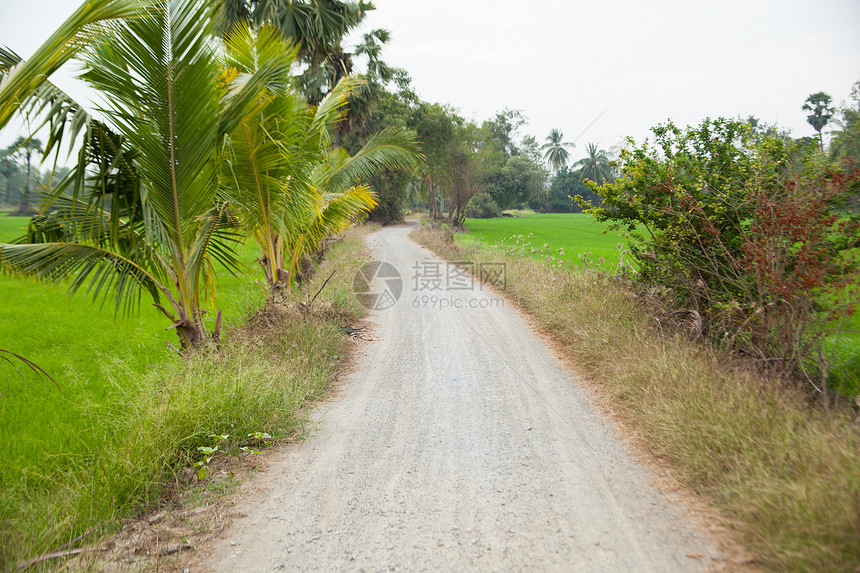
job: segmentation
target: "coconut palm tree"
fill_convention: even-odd
[[[587,157],[579,160],[572,165],[576,171],[578,176],[581,180],[588,178],[598,184],[613,181],[612,168],[606,151],[599,149],[596,144],[588,143],[586,149]]]
[[[352,223],[354,217],[373,208],[376,201],[364,182],[381,170],[414,167],[421,158],[414,137],[405,131],[384,131],[375,135],[353,158],[340,149],[330,150],[329,134],[344,115],[346,103],[356,81],[345,77],[317,107],[310,107],[288,86],[274,86],[259,95],[259,104],[238,122],[228,142],[226,193],[237,207],[235,211],[246,233],[253,237],[261,252],[261,262],[272,297],[277,297],[296,275],[300,258],[317,247],[328,234],[339,232]],[[273,65],[289,67],[297,51],[273,30],[264,28],[253,34],[245,27],[226,40],[227,67],[241,74],[248,74]]]
[[[545,152],[544,156],[549,167],[556,172],[563,167],[566,166],[569,159],[569,153],[566,148],[574,149],[575,145],[574,143],[563,142],[563,133],[557,129],[552,129],[546,140],[548,142],[541,146],[541,150]]]
[[[77,166],[62,189],[74,188],[74,193],[55,197],[51,214],[37,222],[33,239],[49,242],[0,246],[0,265],[19,273],[57,282],[70,276],[72,293],[88,282],[88,292],[94,296],[115,294],[115,311],[130,310],[144,292],[151,295],[157,308],[172,321],[184,349],[199,347],[209,339],[202,304],[214,281],[214,261],[236,268],[231,242],[238,239],[229,203],[220,193],[223,175],[222,162],[230,133],[259,101],[259,94],[273,85],[286,85],[291,79],[289,65],[270,65],[252,75],[226,76],[213,38],[211,4],[203,0],[160,0],[145,12],[102,28],[76,56],[84,66],[80,77],[104,97],[103,124],[85,116],[64,93],[55,108],[55,124],[49,144],[60,143],[63,130],[55,125],[70,117],[88,125],[71,126],[86,135]],[[56,88],[25,78],[18,80],[33,91],[25,97],[20,91],[5,90],[0,109],[20,106],[44,93],[56,93]],[[20,66],[27,71],[45,69],[27,62]],[[213,337],[217,338],[221,320],[217,320]],[[17,101],[8,101],[5,94],[13,94]]]

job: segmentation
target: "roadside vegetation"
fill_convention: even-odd
[[[298,437],[307,406],[332,382],[343,356],[343,323],[358,316],[346,293],[355,269],[363,260],[357,238],[331,247],[332,238],[360,221],[378,202],[369,182],[378,174],[418,168],[422,159],[413,132],[395,128],[365,131],[349,151],[337,144],[348,122],[348,102],[360,96],[367,81],[320,69],[345,36],[371,7],[340,2],[319,27],[317,6],[302,4],[254,15],[243,5],[196,0],[100,0],[80,6],[28,60],[0,48],[0,129],[16,114],[29,114],[45,138],[25,137],[3,153],[4,202],[24,217],[6,217],[0,225],[0,294],[6,295],[0,315],[3,436],[11,443],[0,465],[0,563],[5,570],[38,553],[89,542],[126,518],[170,502],[175,489],[207,478],[209,461],[224,452],[242,456],[270,441]],[[69,60],[78,63],[79,77],[106,102],[97,117],[49,81],[52,73]],[[74,150],[75,164],[44,177],[33,163],[59,157],[61,151]],[[325,284],[320,271],[336,274],[316,301],[307,291]],[[28,164],[21,190],[20,164]],[[299,20],[284,28],[289,15]]]
[[[270,444],[303,438],[309,409],[337,377],[349,343],[340,327],[358,319],[363,311],[351,295],[352,277],[366,258],[363,241],[366,228],[355,228],[333,244],[315,279],[284,301],[261,309],[259,304],[248,306],[240,319],[225,328],[223,350],[199,352],[184,361],[166,354],[159,336],[142,337],[139,352],[118,353],[105,342],[101,351],[94,351],[87,336],[74,336],[81,317],[67,314],[64,294],[55,292],[62,306],[56,313],[65,356],[91,356],[89,366],[54,370],[59,388],[37,382],[25,373],[29,394],[13,375],[8,378],[13,390],[3,404],[4,439],[21,450],[21,456],[4,459],[0,480],[0,562],[3,570],[36,555],[46,553],[84,535],[78,544],[86,544],[115,529],[119,521],[173,502],[173,496],[184,487],[207,487],[206,465],[195,465],[209,457],[228,456],[241,460]],[[308,302],[331,275],[329,281],[312,305]],[[42,411],[23,411],[18,406],[33,404]],[[122,325],[112,332],[118,337],[125,335]],[[209,454],[199,448],[218,448]],[[99,319],[87,316],[87,325]],[[58,441],[45,440],[45,433]]]
[[[451,261],[500,262],[506,263],[506,295],[517,302],[553,335],[586,376],[611,397],[613,411],[621,413],[631,429],[645,438],[653,453],[669,461],[678,479],[711,499],[729,518],[742,541],[767,569],[799,571],[821,570],[852,571],[860,560],[860,440],[855,409],[843,402],[827,411],[811,406],[809,392],[756,370],[728,353],[696,343],[683,327],[656,320],[654,301],[604,273],[578,271],[549,264],[499,246],[479,245],[460,246],[447,240],[448,234],[426,228],[417,233],[417,239]]]

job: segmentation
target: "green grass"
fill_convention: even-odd
[[[0,489],[24,479],[37,480],[39,475],[46,477],[75,459],[90,455],[98,446],[100,438],[87,429],[116,398],[116,385],[128,385],[124,370],[144,372],[148,364],[164,360],[168,355],[166,346],[160,340],[164,324],[151,307],[142,307],[140,317],[114,320],[111,310],[98,311],[98,307],[80,297],[70,300],[63,287],[7,276],[0,277],[0,348],[19,354],[35,362],[56,380],[57,386],[23,369],[23,380],[8,363],[0,371],[0,433],[4,438],[4,453],[0,460]],[[0,222],[0,241],[9,241],[20,235],[28,219],[20,217],[1,217]]]
[[[844,396],[853,397],[860,397],[860,312],[856,312],[845,320],[844,331],[837,337],[829,337],[825,345],[832,357],[829,383],[832,390]]]
[[[583,264],[579,257],[586,253],[590,267],[607,271],[612,270],[619,261],[618,244],[626,244],[626,240],[613,230],[603,234],[609,224],[596,222],[589,214],[540,214],[520,212],[518,216],[489,219],[467,219],[465,226],[469,233],[458,234],[458,241],[465,246],[477,244],[496,245],[519,251],[538,259],[542,257],[552,262],[562,262],[565,266],[582,268]],[[632,261],[628,255],[627,260]]]
[[[0,277],[0,348],[19,354],[36,363],[56,380],[56,385],[25,370],[23,380],[8,363],[0,374],[0,433],[4,438],[4,454],[0,459],[0,489],[22,479],[36,480],[64,467],[78,459],[91,457],[105,437],[96,430],[100,418],[125,407],[122,396],[152,364],[177,358],[163,341],[177,345],[173,332],[164,330],[170,323],[143,298],[139,314],[131,317],[115,316],[110,301],[102,308],[80,294],[70,299],[64,285],[53,285],[7,276]],[[225,272],[220,282],[217,304],[223,308],[226,320],[239,321],[248,307],[262,300],[248,277],[234,277]],[[3,216],[0,220],[0,242],[12,240],[25,230],[27,218]],[[247,261],[252,252],[244,248],[243,256]]]

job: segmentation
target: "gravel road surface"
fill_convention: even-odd
[[[399,302],[369,318],[378,341],[362,342],[354,371],[348,376],[338,397],[318,408],[310,438],[274,456],[267,470],[245,484],[236,517],[201,565],[203,571],[342,570],[371,571],[696,571],[708,568],[719,555],[711,539],[652,484],[653,479],[627,452],[610,424],[596,411],[589,394],[558,362],[518,315],[493,293],[455,273],[432,254],[407,238],[411,225],[381,229],[367,239],[376,259],[392,264],[403,279]],[[375,280],[373,290],[397,294],[396,276]],[[391,300],[380,297],[378,305],[387,306]]]

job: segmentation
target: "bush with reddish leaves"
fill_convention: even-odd
[[[749,356],[783,376],[801,373],[826,395],[827,365],[812,373],[808,366],[822,353],[822,341],[835,324],[856,310],[860,272],[860,217],[846,208],[860,177],[857,169],[828,165],[821,154],[798,149],[791,141],[758,135],[742,122],[718,119],[682,130],[671,124],[654,128],[655,142],[626,148],[619,159],[622,175],[612,183],[591,187],[604,198],[602,206],[583,205],[599,220],[612,222],[628,231],[643,283],[663,287],[678,305],[700,318],[701,332],[712,340]]]

